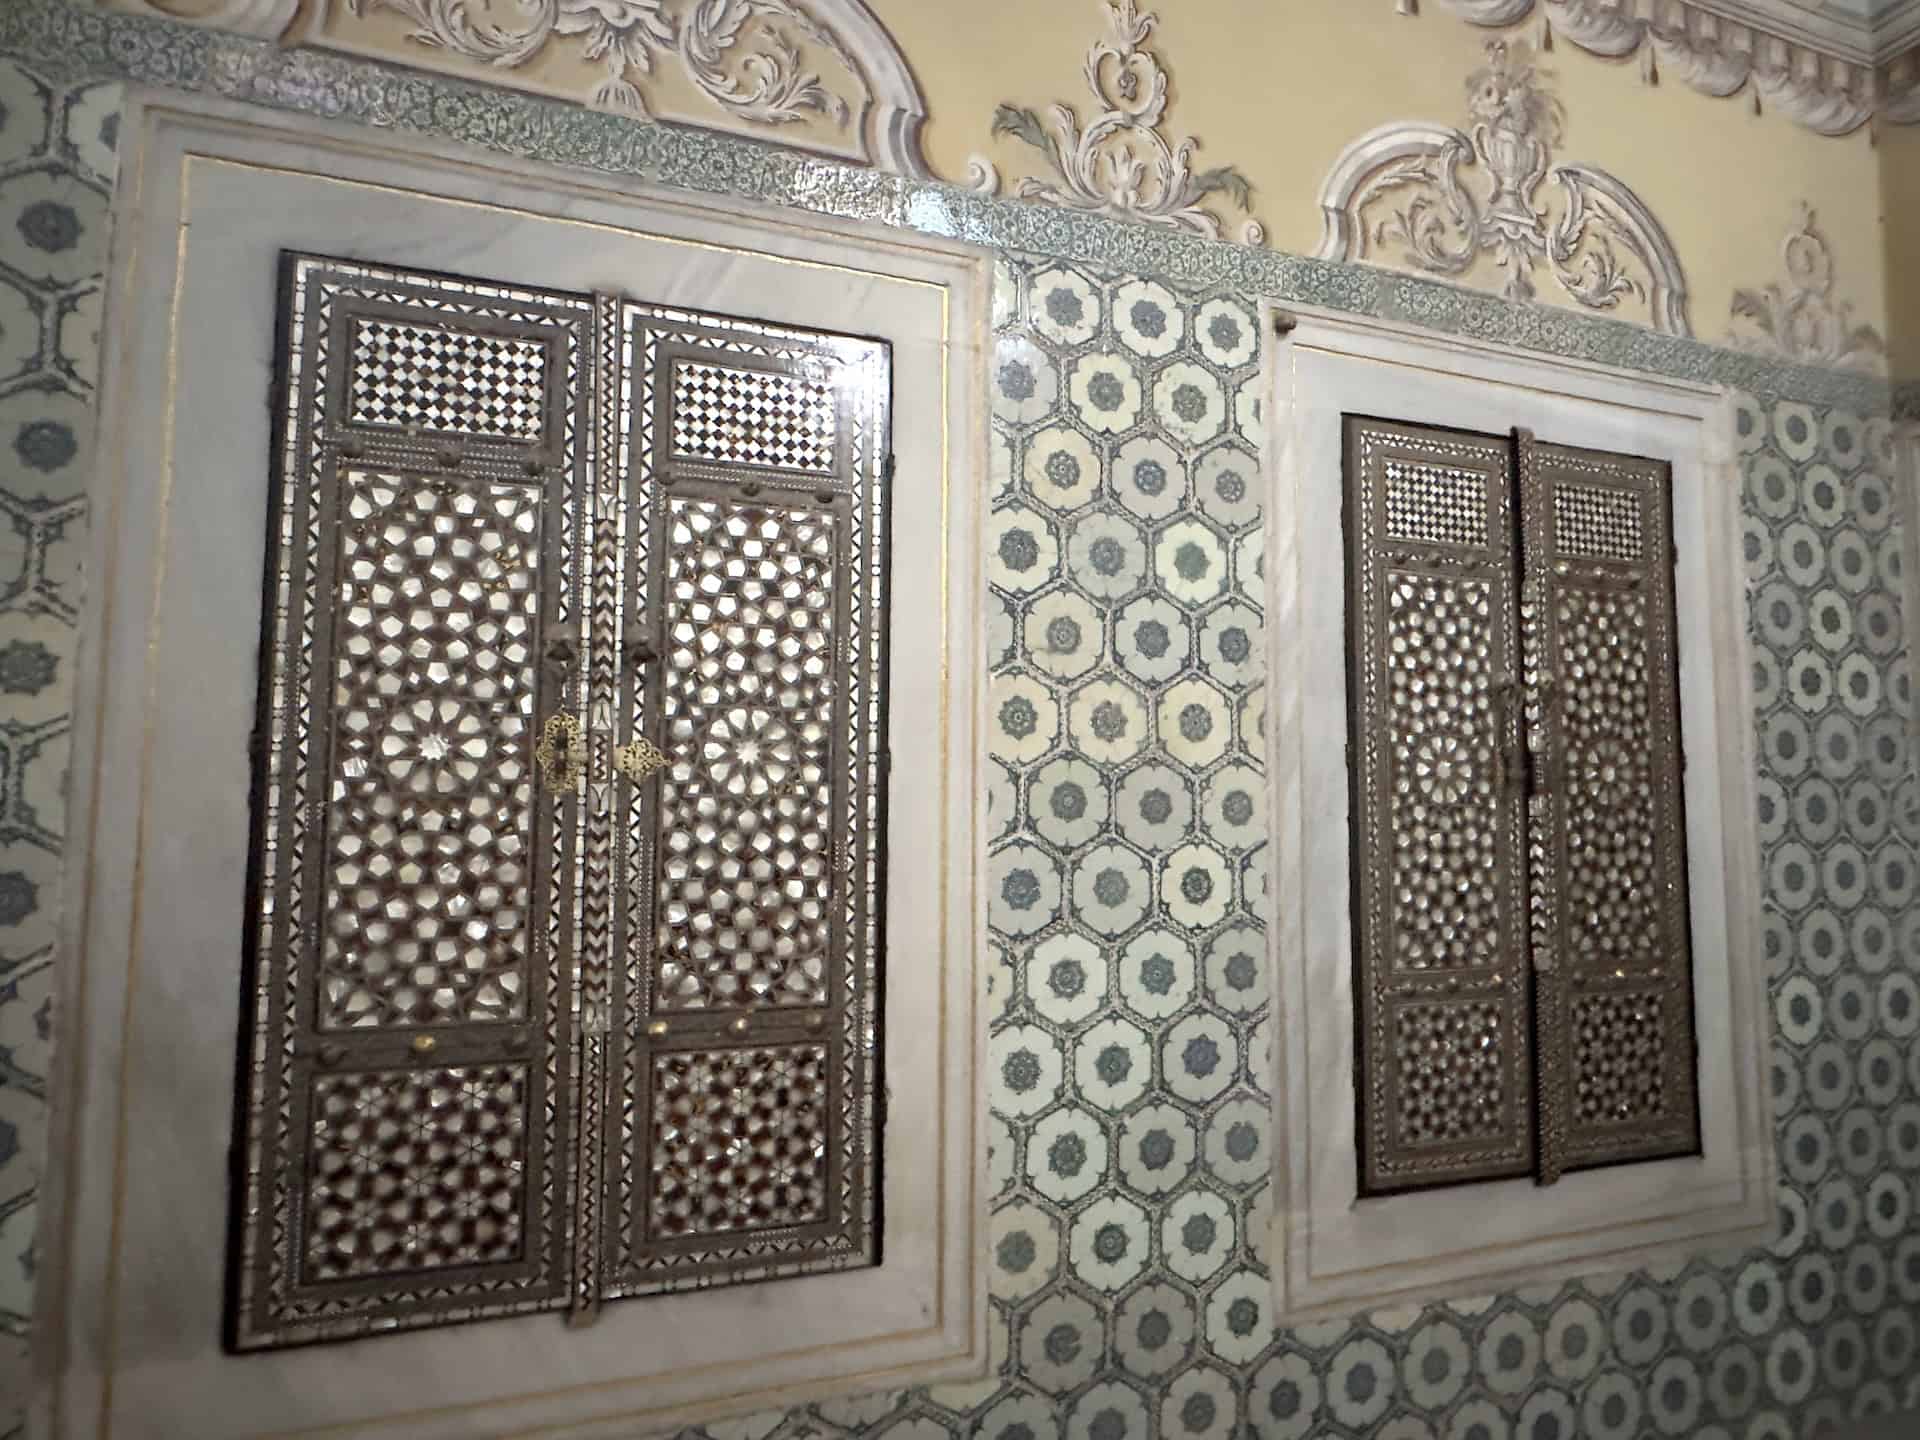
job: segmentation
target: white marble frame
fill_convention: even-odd
[[[73,779],[85,860],[67,904],[60,1058],[40,1316],[36,1433],[53,1436],[336,1434],[434,1440],[513,1434],[628,1435],[835,1395],[983,1374],[987,1360],[984,1254],[984,575],[978,537],[985,484],[988,258],[978,250],[746,204],[691,201],[427,141],[161,93],[129,100],[106,325],[100,473]],[[252,705],[263,554],[276,251],[283,245],[566,288],[608,290],[868,333],[894,342],[897,474],[893,523],[892,737],[914,760],[891,768],[890,814],[925,842],[889,847],[890,951],[909,956],[887,985],[886,1259],[880,1268],[616,1303],[583,1330],[551,1314],[235,1357],[219,1349]]]
[[[1768,1239],[1775,1221],[1774,1153],[1763,1074],[1769,1012],[1759,943],[1760,871],[1739,499],[1729,398],[1714,390],[1351,317],[1283,311],[1268,305],[1269,334],[1298,323],[1269,346],[1271,412],[1266,549],[1269,655],[1267,750],[1273,820],[1270,947],[1276,1006],[1276,1191],[1268,1254],[1282,1323],[1338,1316],[1379,1305],[1480,1293],[1630,1266],[1678,1252]],[[1704,1155],[1570,1175],[1548,1190],[1521,1179],[1380,1198],[1358,1199],[1349,866],[1342,414],[1355,413],[1499,433],[1523,425],[1552,441],[1667,458],[1673,465],[1685,787]]]

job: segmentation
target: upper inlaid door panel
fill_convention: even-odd
[[[1509,442],[1504,438],[1348,416],[1346,424],[1348,591],[1354,847],[1355,973],[1363,1192],[1372,1193],[1530,1173],[1533,1162],[1531,1025],[1525,948],[1524,813],[1518,745],[1520,664]]]
[[[1569,1168],[1696,1153],[1699,1145],[1682,791],[1669,467],[1663,462],[1542,443],[1522,431],[1517,441],[1524,545],[1527,720],[1535,777],[1530,803],[1533,954],[1537,973],[1543,1181]]]

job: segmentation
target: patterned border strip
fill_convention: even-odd
[[[51,74],[74,79],[111,79],[224,97],[278,109],[436,137],[517,156],[699,192],[724,194],[995,247],[1123,268],[1193,286],[1230,285],[1253,295],[1390,319],[1530,350],[1676,378],[1735,387],[1765,399],[1786,398],[1880,414],[1891,408],[1890,386],[1874,378],[1776,362],[1613,320],[1503,298],[1362,264],[1322,261],[1024,202],[986,197],[947,184],[911,180],[755,142],[593,111],[578,105],[429,75],[387,64],[295,49],[159,19],[75,8],[64,0],[6,0],[0,7],[0,55],[15,55]]]

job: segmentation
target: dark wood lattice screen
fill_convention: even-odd
[[[279,427],[269,535],[229,1328],[231,1344],[256,1348],[535,1310],[592,1311],[604,1298],[877,1263],[880,852],[884,762],[884,589],[890,369],[884,344],[595,298],[290,255],[283,276]]]
[[[1680,778],[1668,469],[1663,463],[1432,427],[1346,418],[1349,656],[1360,1174],[1363,1194],[1531,1174],[1548,1184],[1569,1168],[1694,1153],[1698,1147]]]
[[[1540,1172],[1549,1183],[1566,1169],[1693,1153],[1699,1145],[1684,838],[1669,468],[1662,462],[1542,443],[1524,431],[1516,437],[1522,510],[1529,740],[1538,760],[1530,792],[1530,874],[1541,1102]]]

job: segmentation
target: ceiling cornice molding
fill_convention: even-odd
[[[1920,123],[1920,0],[1905,0],[1871,18],[1807,0],[1433,0],[1441,8],[1484,28],[1505,27],[1529,22],[1537,26],[1542,49],[1561,41],[1609,59],[1636,57],[1648,82],[1675,76],[1698,91],[1719,98],[1747,95],[1758,110],[1774,109],[1823,135],[1845,136],[1874,121],[1896,124]],[[1418,0],[1394,0],[1401,15],[1418,13]]]
[[[1884,66],[1920,46],[1920,0],[1901,0],[1898,4],[1876,16],[1874,35],[1877,62]]]
[[[1691,7],[1852,64],[1869,65],[1877,61],[1873,25],[1864,18],[1832,6],[1784,0],[1685,0]],[[1640,9],[1657,11],[1664,8],[1657,3]]]

